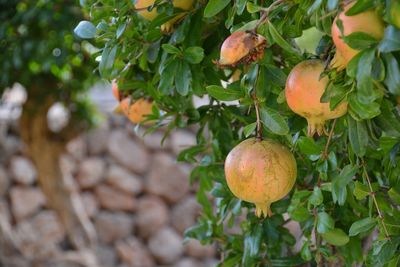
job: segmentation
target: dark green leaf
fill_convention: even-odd
[[[166,52],[170,54],[180,54],[181,52],[178,48],[172,45],[168,44],[163,44],[162,47],[162,49]]]
[[[343,230],[339,228],[335,228],[335,229],[329,231],[325,233],[321,234],[324,240],[331,244],[335,246],[342,246],[348,243],[350,239],[349,238]]]
[[[349,231],[349,236],[355,236],[359,234],[367,231],[373,228],[376,224],[376,220],[372,218],[368,217],[363,219],[362,219],[353,223],[350,228]]]
[[[379,51],[385,53],[396,51],[400,50],[400,29],[397,28],[391,25],[389,25],[385,30],[384,38],[381,41],[379,45]]]
[[[351,146],[356,154],[361,157],[365,155],[366,150],[368,143],[368,134],[365,122],[361,121],[356,121],[349,115],[347,116],[348,128],[348,134]]]
[[[243,94],[241,91],[232,90],[230,89],[226,89],[220,86],[212,85],[206,88],[207,91],[210,95],[218,100],[223,101],[232,101],[237,100],[245,96]]]
[[[187,95],[189,91],[192,78],[190,67],[187,62],[183,61],[179,61],[177,68],[177,74],[179,74],[175,76],[175,83],[176,89],[179,94],[183,96]]]
[[[198,64],[203,60],[204,56],[204,52],[203,48],[199,47],[190,47],[184,50],[184,59],[191,64]]]
[[[270,108],[265,107],[261,107],[260,111],[260,115],[262,123],[264,124],[264,126],[272,132],[279,135],[284,135],[288,133],[289,132],[289,128],[287,123],[284,117],[283,117],[276,111]]]
[[[317,145],[313,139],[309,137],[302,136],[297,140],[297,144],[301,152],[307,155],[317,155],[321,153],[323,148],[321,145]]]
[[[344,14],[347,16],[351,16],[355,15],[372,8],[373,6],[374,8],[374,1],[372,0],[359,0]]]
[[[214,16],[224,9],[230,2],[230,0],[210,0],[207,4],[207,5],[204,11],[204,17],[212,17]]]
[[[346,165],[338,175],[333,179],[332,184],[332,193],[333,201],[338,204],[342,206],[345,203],[347,195],[347,185],[351,182],[353,177],[356,173],[358,168],[357,166],[347,165]]]
[[[269,23],[268,26],[269,32],[271,35],[271,36],[276,43],[285,50],[290,53],[298,56],[299,55],[299,51],[295,50],[281,35],[277,30],[272,23]]]
[[[323,203],[323,195],[321,190],[320,187],[316,186],[315,186],[313,190],[313,192],[309,199],[309,203],[315,206],[317,206]]]
[[[90,39],[95,37],[96,33],[96,28],[91,22],[87,21],[82,21],[75,27],[74,32],[79,38],[86,39]]]
[[[377,44],[378,42],[379,41],[372,36],[364,32],[354,32],[349,35],[346,36],[342,39],[352,48],[358,50],[362,50],[373,46]]]
[[[385,62],[386,66],[386,76],[385,81],[384,81],[388,88],[391,93],[396,95],[400,95],[400,72],[399,65],[396,59],[393,55],[389,53],[390,54],[383,54],[382,56]]]
[[[348,98],[349,102],[349,107],[350,107],[349,111],[353,118],[360,120],[373,118],[377,116],[381,113],[379,104],[375,102],[368,104],[363,103],[359,100],[357,92],[352,94],[350,94]]]
[[[333,219],[328,213],[324,212],[320,212],[317,216],[317,229],[318,233],[326,233],[329,231],[334,229],[334,224],[335,224]]]
[[[110,77],[112,68],[114,64],[115,58],[117,51],[118,46],[114,46],[113,48],[108,47],[104,48],[99,66],[99,70],[100,74],[103,78],[108,78]]]
[[[263,231],[262,225],[258,224],[251,230],[251,232],[245,235],[244,242],[244,250],[242,260],[242,265],[245,266],[252,266],[253,264],[254,259],[258,256],[261,243],[261,242]]]
[[[243,128],[243,132],[245,136],[245,137],[249,137],[255,130],[257,126],[257,123],[255,122],[253,123],[252,123],[248,125]]]

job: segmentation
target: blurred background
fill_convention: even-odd
[[[74,36],[73,29],[85,16],[79,6],[79,1],[61,0],[46,1],[0,0],[0,235],[0,266],[11,267],[71,267],[86,266],[123,267],[134,266],[139,267],[162,266],[195,267],[216,266],[216,248],[212,246],[201,246],[199,242],[192,240],[184,242],[183,234],[186,228],[194,225],[200,210],[194,194],[195,185],[189,185],[190,165],[176,163],[176,155],[183,149],[196,143],[194,134],[189,130],[178,130],[170,133],[161,146],[161,142],[166,132],[161,129],[142,137],[147,127],[134,125],[124,117],[113,113],[118,102],[112,97],[110,81],[100,81],[93,54],[99,51],[96,47]]]

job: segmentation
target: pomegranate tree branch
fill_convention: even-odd
[[[384,217],[382,212],[379,207],[378,203],[376,199],[376,194],[373,189],[371,183],[370,178],[366,169],[364,160],[362,160],[363,169],[364,175],[368,183],[370,193],[369,193],[373,200],[373,201],[378,213],[378,216],[380,220],[385,233],[386,238],[389,240],[391,240],[391,238],[388,232],[386,225],[384,221]]]
[[[259,107],[259,103],[255,93],[254,92],[253,96],[256,113],[256,116],[257,132],[256,136],[257,140],[262,140],[262,128],[260,116]]]
[[[328,136],[327,142],[324,149],[323,155],[322,155],[324,159],[327,159],[328,155],[328,150],[333,134],[337,119],[333,119],[335,120],[333,121],[331,129]]]
[[[286,1],[287,0],[278,0],[274,2],[267,8],[262,9],[262,14],[254,29],[255,33],[256,32],[260,25],[261,25],[267,21],[268,20],[268,16],[271,11],[282,4],[282,3]]]

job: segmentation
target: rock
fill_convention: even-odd
[[[118,254],[121,261],[128,264],[128,266],[133,267],[154,267],[154,262],[148,250],[142,244],[139,240],[134,237],[130,237],[125,240],[118,241],[116,244],[116,250]]]
[[[87,154],[87,146],[83,137],[82,136],[78,136],[80,137],[75,138],[69,142],[68,143],[66,147],[67,152],[75,159],[78,160],[82,160]]]
[[[9,177],[7,173],[4,168],[0,167],[0,196],[4,195],[8,190],[10,183]]]
[[[35,168],[32,162],[26,158],[20,156],[16,156],[11,159],[10,166],[10,171],[15,181],[25,185],[29,185],[34,183],[36,179],[37,173]]]
[[[98,205],[96,197],[90,192],[84,192],[81,196],[81,197],[85,210],[89,217],[94,217],[98,211],[99,208]]]
[[[133,174],[132,174],[127,170],[123,168],[116,165],[112,165],[108,170],[107,174],[106,175],[106,182],[115,187],[121,190],[131,194],[136,195],[140,193],[142,191],[143,187],[143,183],[141,178]]]
[[[198,240],[194,239],[190,239],[186,244],[185,242],[185,251],[187,255],[195,258],[202,259],[210,257],[210,258],[215,256],[216,250],[215,246],[211,245],[202,245]]]
[[[177,130],[172,133],[170,137],[171,139],[171,145],[172,149],[175,154],[179,154],[180,152],[181,151],[197,144],[195,135],[193,133],[183,130]]]
[[[175,267],[206,267],[202,263],[196,260],[189,258],[184,258],[180,260],[175,264]]]
[[[25,257],[44,258],[53,258],[60,252],[58,245],[65,237],[65,232],[54,211],[42,211],[30,220],[24,221],[19,223],[16,228],[16,237],[17,245]]]
[[[147,192],[160,196],[164,198],[171,203],[175,203],[184,197],[188,193],[189,189],[189,174],[185,172],[181,166],[177,164],[173,158],[169,155],[165,153],[160,153],[155,155],[151,168],[151,170],[147,178],[145,188]]]
[[[201,207],[194,196],[188,196],[173,207],[171,214],[171,221],[172,225],[178,232],[183,234],[188,227],[193,226],[196,222],[196,220],[200,213]]]
[[[182,255],[183,251],[182,242],[182,238],[172,229],[167,227],[160,230],[153,235],[150,239],[148,245],[150,251],[156,260],[161,264],[171,264],[178,260],[181,255]]]
[[[126,214],[122,212],[113,212],[101,211],[96,215],[95,220],[95,225],[99,239],[102,242],[109,244],[117,240],[128,236],[132,234],[134,226],[134,222],[133,217]]]
[[[115,130],[109,135],[108,146],[108,150],[112,157],[113,157],[121,164],[128,169],[138,173],[143,173],[147,170],[150,163],[150,157],[148,152],[145,147],[136,143],[129,137],[127,133],[121,130]]]
[[[117,254],[113,247],[101,244],[97,246],[96,250],[96,254],[98,261],[100,264],[100,266],[98,267],[107,267],[116,266],[117,260]]]
[[[101,207],[112,210],[129,211],[134,211],[136,205],[135,198],[131,195],[107,185],[98,185],[95,189],[95,193]]]
[[[79,167],[77,178],[78,183],[82,189],[85,189],[90,188],[96,185],[103,179],[105,171],[106,165],[105,167],[105,163],[101,158],[93,157],[92,158],[88,158],[82,161],[82,162]]]
[[[33,214],[39,210],[46,202],[45,197],[40,189],[36,188],[24,187],[20,186],[16,186],[11,188],[10,192],[11,206],[12,212],[16,220],[19,221],[24,218]]]
[[[110,133],[108,124],[106,123],[101,126],[101,127],[91,130],[87,135],[87,145],[89,154],[94,155],[100,154],[106,151],[107,147],[107,143],[109,134]]]
[[[138,200],[137,210],[136,217],[137,215],[136,223],[138,231],[138,235],[141,237],[146,238],[150,235],[154,233],[164,226],[168,221],[168,216],[169,210],[165,203],[159,198],[155,196],[144,196]]]
[[[63,154],[60,158],[60,166],[61,170],[64,175],[70,175],[74,174],[77,170],[77,164],[71,155],[67,154]]]

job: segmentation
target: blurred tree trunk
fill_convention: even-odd
[[[47,112],[54,102],[53,98],[47,94],[36,94],[34,95],[29,95],[27,101],[24,105],[20,125],[21,136],[27,147],[27,150],[37,169],[39,182],[43,192],[47,199],[48,206],[55,210],[65,228],[71,244],[79,250],[93,248],[96,238],[94,228],[85,211],[79,195],[76,191],[66,184],[60,166],[60,158],[64,151],[67,142],[79,133],[70,124],[59,133],[54,133],[49,129],[47,121]],[[30,88],[30,94],[36,91]]]

